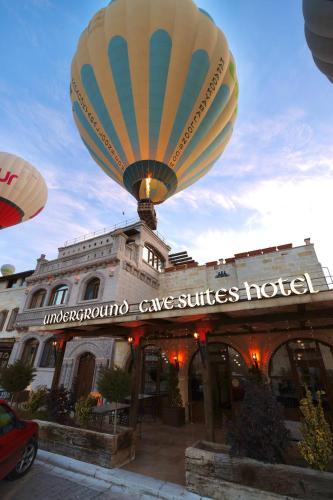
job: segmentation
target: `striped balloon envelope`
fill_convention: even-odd
[[[35,217],[43,208],[47,199],[47,187],[43,178],[36,168],[21,158],[12,154],[0,152],[0,229],[6,228]]]
[[[231,136],[237,112],[238,86],[234,61],[225,37],[209,15],[190,0],[113,0],[108,6],[97,13],[82,34],[72,64],[70,89],[74,118],[82,139],[93,158],[110,177],[123,186],[139,201],[147,198],[157,204],[192,184],[208,172],[222,153]]]
[[[312,54],[315,63],[321,72],[325,74],[329,80],[333,83],[333,0],[303,0],[303,11],[305,23],[305,33],[307,42]]]

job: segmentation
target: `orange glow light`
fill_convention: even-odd
[[[151,176],[150,173],[146,179],[145,178],[146,184],[146,194],[147,198],[150,198],[151,184]]]

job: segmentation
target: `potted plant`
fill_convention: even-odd
[[[167,382],[167,388],[168,392],[167,397],[167,401],[165,405],[162,410],[162,420],[164,424],[178,427],[185,424],[185,408],[183,405],[182,398],[180,393],[179,386],[178,369],[174,364],[170,364]]]
[[[118,403],[125,399],[125,397],[129,395],[130,391],[130,378],[129,374],[125,371],[117,367],[111,368],[103,367],[99,374],[97,385],[97,389],[101,394],[107,401],[115,403],[114,428],[114,435],[117,431],[117,407]]]

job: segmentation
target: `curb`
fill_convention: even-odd
[[[176,484],[159,480],[133,472],[127,471],[120,469],[109,469],[96,465],[91,464],[67,457],[42,450],[38,450],[36,463],[59,469],[82,476],[86,479],[89,478],[96,480],[100,480],[110,486],[115,486],[123,489],[127,493],[139,496],[142,495],[168,500],[209,500],[208,497],[202,497],[186,490],[183,486]]]

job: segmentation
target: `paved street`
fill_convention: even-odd
[[[112,486],[104,481],[90,478],[80,474],[66,471],[45,465],[40,463],[35,463],[33,467],[26,476],[21,479],[12,482],[8,481],[0,481],[0,496],[1,500],[58,500],[91,499],[95,498],[99,500],[121,500],[150,499],[154,497],[135,495],[129,493],[125,493],[123,488],[116,486]]]

